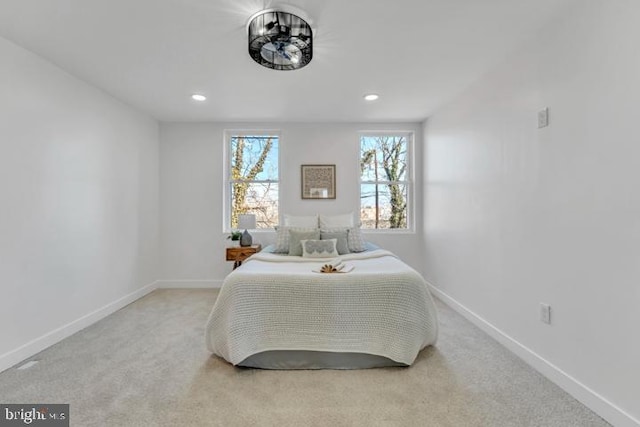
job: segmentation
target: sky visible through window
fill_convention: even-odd
[[[242,176],[247,176],[249,170],[256,164],[259,157],[265,146],[269,136],[256,136],[242,136],[244,137],[235,136],[231,137],[232,167],[235,166],[235,156],[240,138],[244,138],[244,147],[242,159]],[[268,152],[265,160],[263,169],[251,180],[264,181],[269,180],[278,181],[278,160],[279,142],[277,136],[271,136],[272,140],[272,145]]]

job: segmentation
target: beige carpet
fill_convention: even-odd
[[[272,371],[235,368],[208,353],[204,345],[204,324],[217,294],[216,290],[159,290],[30,359],[40,361],[36,366],[25,370],[10,369],[0,374],[0,403],[70,403],[71,426],[456,426],[604,426],[609,425],[446,306],[438,302],[441,327],[438,344],[421,352],[413,367],[346,371]]]

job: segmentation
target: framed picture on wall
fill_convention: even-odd
[[[336,169],[335,165],[301,165],[301,192],[302,199],[336,199]]]

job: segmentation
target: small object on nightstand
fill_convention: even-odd
[[[229,240],[229,242],[228,246],[233,247],[235,247],[240,246],[240,242],[242,234],[242,232],[238,230],[237,231],[233,231],[227,236],[227,240]]]
[[[234,261],[233,270],[239,267],[245,259],[254,254],[260,252],[261,248],[260,244],[253,245],[245,247],[226,247],[226,261]]]
[[[243,228],[245,229],[241,236],[240,241],[240,246],[244,247],[248,247],[252,245],[252,236],[249,234],[248,229],[256,229],[256,214],[241,214],[238,218],[238,228],[242,229]]]

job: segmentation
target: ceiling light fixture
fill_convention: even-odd
[[[292,70],[299,69],[307,65],[311,60],[313,55],[312,30],[309,24],[302,18],[297,15],[278,9],[268,9],[257,13],[251,17],[247,25],[248,37],[248,47],[249,53],[253,60],[264,67],[277,70]]]
[[[364,97],[365,100],[370,101],[374,101],[378,99],[379,97],[379,95],[375,94],[366,94]]]
[[[194,100],[197,101],[205,101],[207,99],[206,96],[199,94],[194,94],[190,97]]]

